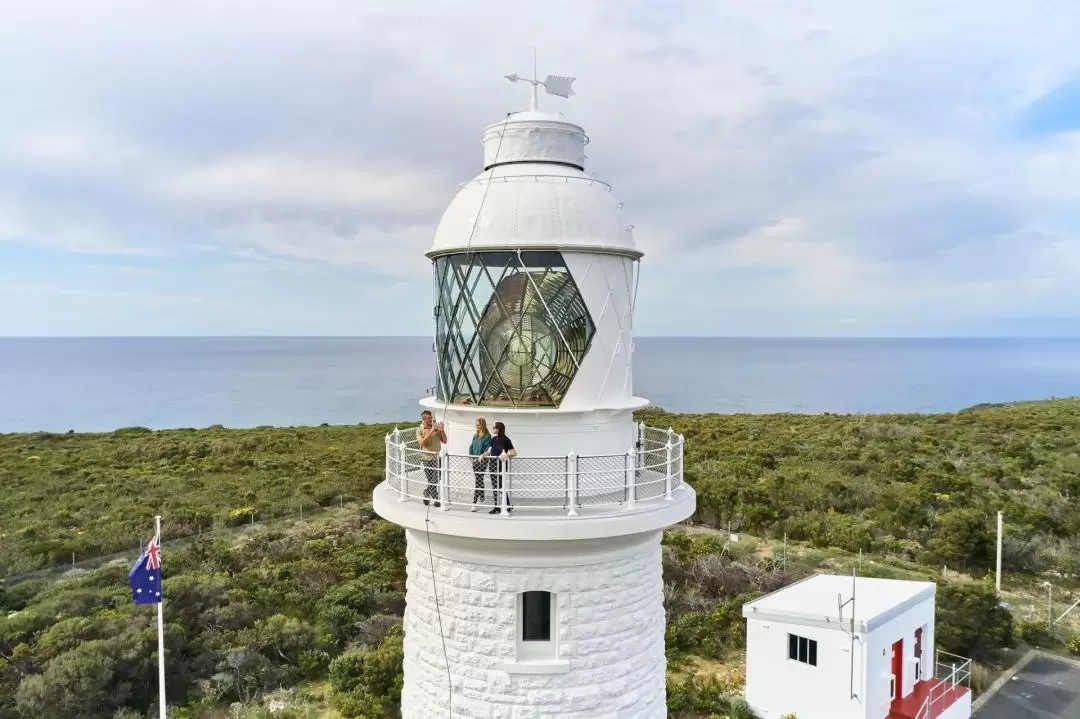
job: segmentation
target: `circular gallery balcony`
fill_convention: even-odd
[[[639,424],[638,441],[624,453],[603,455],[519,456],[512,458],[482,458],[445,452],[431,453],[419,449],[415,429],[396,430],[386,436],[386,479],[375,489],[374,508],[383,517],[407,527],[448,534],[495,539],[578,539],[623,535],[661,529],[691,516],[696,504],[695,492],[683,479],[684,437],[669,429],[663,430]]]

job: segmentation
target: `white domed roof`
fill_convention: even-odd
[[[484,172],[462,185],[441,219],[429,257],[470,250],[535,249],[610,252],[639,257],[630,229],[623,223],[621,208],[608,185],[584,172],[584,145],[589,141],[582,128],[556,115],[532,111],[511,114],[503,121],[488,126],[483,132]]]

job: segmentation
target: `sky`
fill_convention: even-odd
[[[422,335],[430,332],[431,268],[423,254],[458,184],[481,171],[481,128],[527,106],[527,90],[502,76],[530,71],[535,46],[541,72],[575,76],[576,97],[542,100],[590,133],[588,171],[613,184],[644,253],[635,331],[639,335],[803,336],[1080,336],[1080,17],[1075,0],[893,0],[617,1],[520,3],[425,0],[187,0],[182,2],[39,0],[7,7],[0,29],[0,336],[265,335]]]

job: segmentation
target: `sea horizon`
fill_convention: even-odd
[[[684,335],[675,335],[647,334],[649,335],[635,335],[634,339],[710,339],[733,340],[745,339],[762,340],[1080,340],[1080,335]],[[85,340],[110,339],[309,339],[432,339],[431,335],[397,334],[377,334],[371,335],[349,334],[219,334],[166,335],[0,335],[0,340]]]
[[[431,336],[197,335],[178,336],[0,337],[0,432],[102,432],[133,426],[161,429],[200,427],[307,426],[407,422],[419,415],[418,401],[434,386],[435,364]],[[1080,396],[1080,338],[1065,337],[775,337],[636,336],[634,392],[667,411],[685,413],[911,414],[951,412],[977,405]]]

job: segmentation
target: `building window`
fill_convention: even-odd
[[[788,641],[789,659],[814,666],[817,666],[817,641],[796,635],[788,634]]]
[[[545,591],[529,591],[522,594],[522,632],[521,637],[523,642],[551,642],[551,611],[552,605],[550,593]]]
[[[518,407],[559,407],[595,334],[595,324],[560,252],[548,251],[482,251],[440,256],[434,261],[436,296],[437,399],[458,404]]]

